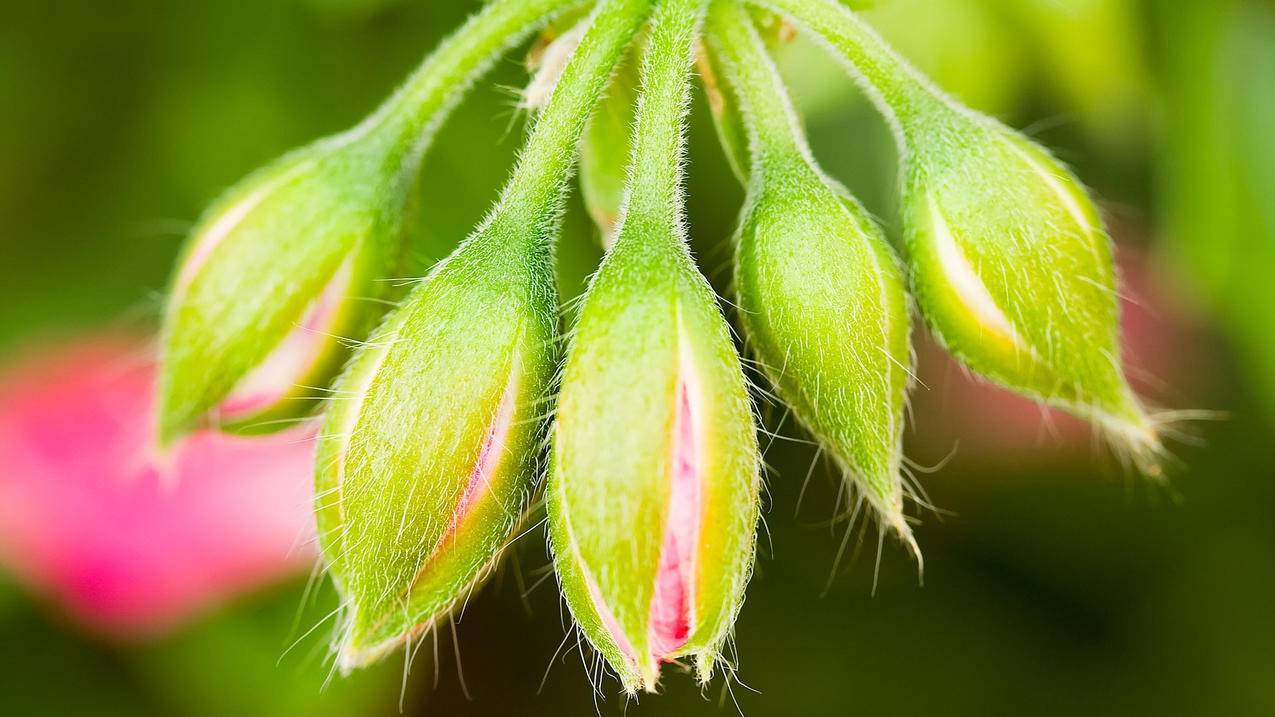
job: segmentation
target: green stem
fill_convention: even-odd
[[[791,104],[786,88],[746,8],[737,0],[713,0],[707,23],[707,40],[710,50],[725,73],[739,101],[749,136],[753,181],[758,181],[765,170],[796,159],[806,160],[810,155],[797,115]]]
[[[367,121],[368,125],[386,128],[393,146],[413,155],[419,155],[437,129],[466,92],[475,79],[486,71],[501,55],[559,12],[581,5],[586,0],[493,0],[441,43],[397,91]]]
[[[635,140],[630,163],[628,193],[622,215],[626,225],[632,222],[675,229],[673,236],[681,236],[682,208],[680,189],[682,178],[684,146],[684,119],[689,110],[694,44],[707,7],[707,0],[664,0],[651,29],[641,71],[641,93],[638,100],[634,132]]]
[[[511,229],[521,229],[524,236],[543,237],[560,213],[562,200],[576,156],[576,150],[589,116],[609,82],[613,71],[650,12],[653,0],[604,0],[595,11],[589,27],[558,82],[548,103],[541,113],[491,220],[507,222]]]
[[[853,74],[881,111],[901,131],[905,131],[914,117],[944,95],[921,73],[917,70],[884,41],[877,32],[837,0],[749,0],[790,17],[824,39],[849,64]]]

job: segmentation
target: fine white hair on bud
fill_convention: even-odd
[[[376,660],[443,616],[484,575],[520,520],[536,468],[543,400],[552,376],[555,313],[552,288],[544,285],[544,267],[531,266],[521,249],[500,246],[506,237],[496,233],[481,235],[439,266],[374,335],[335,388],[338,399],[327,414],[317,459],[316,510],[324,555],[349,608],[339,646],[339,664],[345,671]]]
[[[736,99],[739,118],[722,124],[741,126],[749,133],[748,195],[737,235],[736,281],[741,317],[750,345],[780,397],[833,458],[881,522],[906,544],[920,562],[921,556],[904,512],[905,485],[902,474],[902,444],[907,393],[911,383],[910,313],[902,273],[881,231],[848,192],[825,176],[812,158],[783,85],[745,9],[733,3],[714,3],[709,20],[709,47],[730,82],[729,96]]]
[[[760,498],[760,463],[755,426],[741,364],[713,291],[695,267],[686,244],[680,192],[682,123],[688,99],[693,41],[707,3],[700,0],[664,0],[653,21],[642,62],[641,89],[626,196],[614,244],[591,281],[568,351],[556,415],[547,499],[551,545],[560,585],[578,628],[612,668],[629,694],[657,689],[661,665],[686,656],[694,660],[700,681],[707,684],[720,660],[751,574]]]

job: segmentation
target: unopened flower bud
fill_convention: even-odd
[[[314,406],[302,398],[325,384],[343,359],[341,336],[358,336],[378,311],[372,299],[383,291],[377,278],[386,274],[398,249],[402,198],[392,199],[402,192],[380,178],[358,135],[326,142],[288,157],[251,178],[215,206],[197,228],[178,267],[165,318],[164,355],[160,397],[161,442],[168,443],[208,417],[223,428],[269,426],[268,419],[301,415]]]
[[[759,498],[758,449],[743,373],[726,324],[711,291],[684,252],[650,236],[622,236],[593,281],[574,336],[559,398],[547,500],[555,562],[564,594],[580,628],[618,674],[628,692],[656,687],[660,664],[684,656],[695,657],[701,681],[708,681],[739,607],[751,569]]]
[[[473,77],[489,65],[493,57],[567,0],[495,0],[439,48],[385,105],[354,129],[290,154],[243,181],[211,207],[197,226],[176,269],[164,322],[158,437],[162,447],[204,423],[244,431],[275,430],[314,408],[345,357],[343,339],[360,340],[383,310],[384,300],[395,285],[382,280],[393,275],[403,253],[404,219],[415,189],[419,165],[429,139]]]
[[[715,3],[709,20],[709,43],[732,83],[752,145],[749,193],[737,237],[736,283],[741,316],[751,348],[782,399],[854,483],[883,525],[888,526],[921,558],[903,512],[902,445],[906,399],[911,377],[910,316],[903,275],[884,237],[860,205],[822,173],[811,156],[778,74],[746,12],[732,3]]]
[[[921,558],[904,515],[901,463],[906,401],[911,382],[910,315],[903,276],[885,238],[860,205],[816,172],[793,168],[797,171],[767,175],[751,202],[739,229],[736,283],[742,317],[750,343],[765,372],[800,422],[809,429],[856,485],[879,517]]]
[[[1099,423],[1153,473],[1159,443],[1152,424],[1129,387],[1122,371],[1117,288],[1110,238],[1080,182],[1039,146],[989,119],[952,112],[937,116],[925,133],[918,133],[906,170],[904,202],[908,255],[914,293],[929,323],[949,351],[983,376],[1021,393],[1067,409]]]
[[[700,682],[708,682],[732,628],[752,568],[760,486],[758,446],[743,372],[727,325],[710,286],[694,266],[685,241],[679,191],[682,123],[690,87],[693,42],[706,5],[702,0],[668,0],[659,5],[642,62],[642,94],[633,135],[634,150],[624,208],[615,243],[591,282],[569,349],[557,408],[547,500],[551,541],[561,589],[581,631],[618,674],[627,692],[656,689],[661,663],[684,657],[694,658]]]
[[[474,239],[436,269],[386,321],[336,385],[336,399],[328,411],[317,458],[316,511],[324,555],[348,608],[338,659],[344,671],[372,662],[430,627],[481,578],[520,520],[532,483],[545,396],[552,376],[555,309],[544,271],[527,266],[526,257],[498,235],[487,234]]]

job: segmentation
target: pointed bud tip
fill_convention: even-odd
[[[359,634],[357,626],[352,623],[347,630],[346,635],[335,648],[335,657],[337,657],[337,669],[343,677],[347,677],[355,671],[364,669],[371,666],[387,657],[411,638],[417,631],[369,645],[362,642],[367,636]],[[425,633],[425,627],[418,630]]]
[[[892,505],[886,510],[880,510],[878,514],[883,529],[891,531],[904,545],[917,564],[918,579],[922,579],[924,574],[924,557],[900,502]]]
[[[1224,414],[1206,410],[1149,410],[1130,394],[1131,410],[1124,416],[1101,414],[1097,420],[1110,446],[1121,458],[1133,464],[1141,474],[1158,485],[1169,485],[1168,464],[1175,460],[1165,443],[1166,436],[1188,439],[1192,434],[1185,424],[1200,421],[1213,421],[1225,418]]]

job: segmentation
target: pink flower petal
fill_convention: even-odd
[[[291,576],[313,564],[311,501],[312,428],[304,427],[270,437],[245,439],[204,432],[196,433],[162,464],[149,457],[154,366],[149,343],[117,337],[100,337],[30,354],[0,372],[0,564],[34,592],[47,597],[89,628],[114,637],[135,638],[161,633],[233,596]]]

